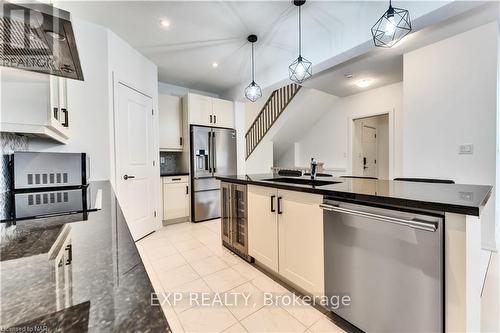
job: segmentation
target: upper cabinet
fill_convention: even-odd
[[[182,101],[181,97],[163,94],[159,94],[158,100],[159,104],[159,144],[160,150],[171,151],[181,151],[183,148],[183,129],[182,106]]]
[[[64,78],[16,70],[2,69],[1,94],[1,104],[2,116],[0,124],[0,130],[3,132],[11,132],[48,138],[52,139],[61,143],[65,143],[70,136],[70,111],[68,107],[67,88],[67,80]]]
[[[189,93],[185,98],[186,103],[185,107],[188,116],[189,124],[219,127],[230,128],[234,128],[234,107],[233,102],[206,96]]]

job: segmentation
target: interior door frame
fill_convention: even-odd
[[[162,222],[163,210],[161,209],[160,200],[160,192],[162,187],[159,168],[159,153],[157,158],[155,152],[159,152],[158,102],[157,97],[151,95],[142,91],[142,90],[121,77],[114,71],[111,72],[112,92],[112,96],[111,100],[112,112],[110,112],[110,116],[109,123],[111,128],[110,133],[110,155],[111,159],[110,164],[110,181],[117,197],[119,197],[119,194],[117,190],[117,177],[118,177],[116,149],[116,123],[117,119],[116,114],[118,105],[117,104],[117,100],[118,88],[120,84],[141,94],[151,99],[154,112],[154,117],[152,122],[153,138],[152,156],[154,160],[154,166],[151,170],[150,176],[153,178],[158,177],[157,186],[151,187],[154,189],[153,194],[154,205],[156,212],[155,224],[157,229],[161,228]]]
[[[347,119],[347,151],[348,167],[347,174],[352,175],[354,164],[353,151],[354,121],[359,119],[379,116],[384,115],[388,115],[389,144],[389,175],[388,179],[393,179],[395,176],[395,160],[396,156],[395,149],[395,112],[394,108],[389,110],[376,112],[372,112],[362,113],[350,116]]]

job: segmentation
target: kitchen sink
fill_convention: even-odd
[[[295,178],[288,178],[282,177],[284,178],[277,178],[263,179],[264,181],[279,182],[286,183],[303,185],[322,186],[340,183],[342,182],[337,181],[330,181],[313,179]]]

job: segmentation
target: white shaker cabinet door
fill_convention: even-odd
[[[277,190],[273,188],[249,185],[247,188],[248,212],[248,238],[249,254],[262,264],[274,272],[278,272],[278,226],[276,210]]]
[[[323,211],[319,206],[322,201],[322,196],[318,195],[294,191],[278,190],[278,197],[280,201],[278,214],[279,242],[279,274],[309,293],[317,295],[324,295],[324,290],[323,217]]]
[[[183,147],[183,143],[182,132],[183,128],[182,117],[182,101],[181,97],[163,94],[159,94],[159,146],[161,150],[168,150],[181,151]]]

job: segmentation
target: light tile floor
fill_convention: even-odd
[[[183,300],[174,302],[171,294],[168,302],[164,302],[162,307],[173,332],[344,332],[322,313],[309,305],[264,304],[264,291],[293,297],[289,291],[255,268],[222,246],[220,234],[220,219],[199,223],[184,223],[167,226],[136,243],[155,291],[166,295],[170,292],[183,293]],[[205,294],[210,295],[210,306],[190,302],[187,293],[195,293],[200,296]],[[216,302],[215,293],[222,295],[236,295],[220,302]]]

